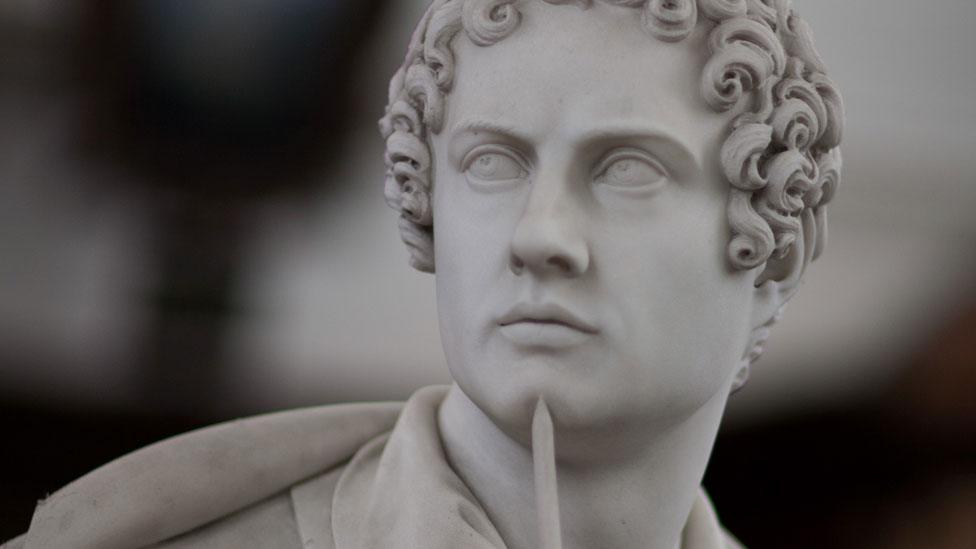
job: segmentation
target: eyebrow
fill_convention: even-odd
[[[581,142],[586,143],[593,143],[605,141],[628,140],[636,139],[657,141],[685,157],[693,164],[692,168],[696,170],[702,170],[702,162],[700,157],[683,141],[671,133],[657,128],[629,123],[620,123],[598,128],[584,133]]]
[[[455,134],[459,132],[483,132],[501,134],[516,137],[524,138],[523,134],[513,125],[481,118],[467,118],[460,121],[452,127],[451,134]]]

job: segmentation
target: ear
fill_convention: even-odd
[[[818,240],[816,219],[812,208],[806,208],[801,215],[802,232],[784,257],[772,257],[762,266],[757,268],[758,273],[756,279],[751,320],[752,330],[770,326],[777,318],[779,314],[799,288],[806,270],[813,259]]]
[[[734,377],[731,387],[732,392],[739,390],[747,382],[751,365],[761,354],[769,333],[769,327],[776,322],[786,305],[800,287],[805,271],[814,258],[823,239],[823,224],[818,222],[818,217],[811,208],[806,208],[801,215],[802,232],[784,257],[772,257],[761,266],[756,268],[756,279],[751,317],[751,330],[749,341]]]

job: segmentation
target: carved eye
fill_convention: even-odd
[[[475,148],[464,160],[464,173],[471,179],[481,182],[511,182],[525,178],[529,174],[523,162],[515,152],[503,147],[493,146]]]
[[[635,149],[625,149],[612,152],[602,161],[596,171],[597,175],[596,179],[599,183],[622,189],[645,190],[658,188],[666,182],[668,176],[665,170],[653,157],[642,151]]]

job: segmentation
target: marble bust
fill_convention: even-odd
[[[389,105],[380,125],[386,144],[386,200],[400,215],[400,228],[414,268],[435,273],[441,335],[454,385],[421,389],[404,405],[389,403],[329,406],[241,420],[163,441],[97,469],[39,504],[29,531],[11,547],[440,547],[717,549],[741,546],[720,525],[700,484],[729,394],[743,386],[772,326],[826,242],[826,207],[839,184],[843,108],[807,27],[785,0],[434,0],[416,29],[403,65],[391,81]]]

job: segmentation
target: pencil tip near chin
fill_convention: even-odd
[[[562,545],[554,443],[553,425],[551,415],[544,399],[540,396],[535,409],[532,430],[532,446],[538,533],[538,548],[543,549],[560,549]]]

